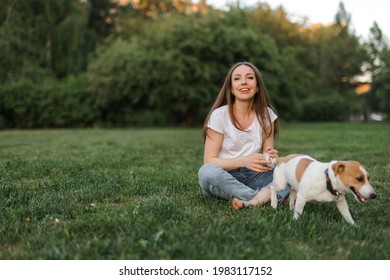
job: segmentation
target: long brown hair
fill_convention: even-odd
[[[212,107],[205,120],[203,127],[203,139],[205,142],[207,135],[207,125],[210,117],[213,111],[221,106],[228,105],[229,115],[234,125],[237,129],[242,130],[240,127],[233,111],[233,105],[236,97],[232,93],[232,74],[235,69],[239,66],[244,65],[248,66],[252,68],[255,74],[257,82],[259,93],[254,96],[253,105],[252,105],[254,110],[262,129],[262,131],[266,133],[266,138],[270,137],[273,132],[273,136],[277,135],[279,131],[279,122],[277,118],[274,123],[274,129],[267,129],[267,125],[272,124],[271,118],[268,109],[268,107],[272,109],[275,113],[277,113],[269,97],[268,93],[266,89],[259,70],[252,63],[248,62],[238,62],[231,67],[226,76],[222,87]]]

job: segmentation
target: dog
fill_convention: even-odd
[[[345,194],[352,193],[357,201],[363,203],[370,199],[376,198],[376,194],[369,181],[370,176],[366,169],[358,161],[333,161],[326,163],[320,162],[307,155],[300,155],[297,154],[273,159],[270,166],[274,169],[274,176],[271,188],[271,207],[276,209],[278,204],[277,193],[289,186],[290,190],[289,207],[294,211],[293,218],[295,220],[299,219],[303,212],[305,204],[310,201],[325,202],[330,202],[335,201],[338,209],[345,220],[352,225],[356,224],[350,213]]]

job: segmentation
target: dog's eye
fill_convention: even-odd
[[[362,177],[358,177],[356,178],[358,182],[363,182],[364,180],[364,178]]]

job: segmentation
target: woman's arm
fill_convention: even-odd
[[[224,159],[217,157],[221,149],[223,140],[224,138],[223,134],[217,132],[209,128],[207,131],[204,150],[204,163],[212,163],[217,165],[226,170],[230,170],[238,168],[243,167],[253,170],[257,172],[264,172],[270,170],[270,168],[262,165],[268,163],[263,154],[257,153],[247,156],[240,157],[229,159]]]
[[[265,141],[263,143],[263,148],[262,146],[263,153],[268,153],[270,156],[270,158],[278,158],[278,151],[274,149],[274,125],[272,124],[269,129],[271,129],[271,132],[269,137],[267,137],[267,133],[263,132],[263,139],[265,139]]]

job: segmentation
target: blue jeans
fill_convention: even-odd
[[[266,172],[257,172],[244,168],[240,168],[229,171],[227,171],[214,164],[205,164],[200,168],[198,174],[199,182],[203,194],[207,196],[216,196],[228,200],[234,197],[247,201],[251,199],[264,187],[269,187],[273,178],[273,170]]]
[[[245,201],[251,200],[262,188],[267,187],[269,188],[273,179],[273,170],[266,172],[256,172],[246,168],[240,168],[228,171],[225,170],[214,164],[205,164],[200,168],[198,173],[199,183],[203,194],[207,196],[216,196],[228,200],[235,197]],[[285,190],[279,193],[279,200],[282,200],[289,195],[289,188],[286,188]]]

